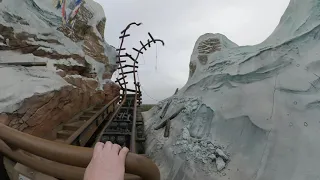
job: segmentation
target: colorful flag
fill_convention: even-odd
[[[77,14],[78,13],[82,3],[82,0],[77,0],[73,2],[75,7],[73,8],[68,17],[69,22],[67,23],[71,23],[71,22]]]
[[[70,14],[69,17],[69,19],[73,19],[77,14],[78,13],[81,6],[81,4],[78,4],[73,10]]]
[[[62,8],[61,9],[62,13],[62,21],[64,25],[66,25],[70,24],[79,11],[80,8],[83,1],[84,0],[71,0],[71,2],[69,3],[67,3],[67,0],[54,0],[54,6],[58,9]]]
[[[67,23],[66,8],[66,0],[62,0],[62,18],[63,24],[66,24]]]

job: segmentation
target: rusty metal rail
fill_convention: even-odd
[[[68,144],[76,144],[81,146],[85,146],[85,145],[94,133],[95,133],[97,129],[105,120],[109,121],[113,120],[110,117],[111,113],[116,114],[115,110],[119,99],[119,95],[110,102],[101,109],[94,115],[83,125],[65,141]]]
[[[130,148],[132,151],[130,152],[136,153],[136,127],[137,107],[137,94],[135,94],[134,106],[133,115],[132,128],[131,133],[132,133],[131,138],[130,142],[131,140]]]

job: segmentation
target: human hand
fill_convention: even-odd
[[[95,145],[92,159],[85,171],[84,180],[124,180],[125,166],[125,162],[126,156],[130,149],[126,148],[127,147],[122,148],[117,144],[113,144],[109,141],[104,144],[100,142],[99,142]]]

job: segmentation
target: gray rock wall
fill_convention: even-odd
[[[225,180],[313,180],[320,179],[320,157],[317,153],[320,149],[320,142],[318,138],[320,127],[320,52],[320,2],[316,0],[297,1],[292,0],[274,33],[264,42],[258,45],[238,47],[225,37],[219,34],[206,34],[200,37],[195,46],[190,65],[192,72],[186,85],[174,96],[163,101],[145,115],[147,122],[149,153],[159,165],[163,179],[170,180],[204,179]],[[187,109],[171,121],[171,134],[169,138],[163,138],[163,130],[152,129],[159,122],[162,107],[168,99],[172,99],[173,103],[169,106],[168,117],[183,105]],[[199,58],[199,48],[204,50],[207,60],[203,57]],[[226,155],[227,159],[217,153],[222,152]]]

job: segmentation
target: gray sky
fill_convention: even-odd
[[[105,34],[106,41],[113,46],[118,47],[119,43],[118,35],[131,21],[142,22],[142,26],[132,28],[129,33],[133,36],[128,38],[125,45],[127,48],[138,47],[140,48],[139,41],[146,42],[148,37],[147,32],[151,32],[155,38],[163,39],[167,43],[165,47],[159,46],[154,46],[145,53],[139,60],[139,75],[143,90],[143,103],[154,103],[172,95],[176,88],[180,88],[186,83],[189,72],[189,63],[194,44],[199,36],[205,33],[220,33],[225,35],[231,40],[239,45],[254,45],[260,43],[268,37],[273,31],[279,22],[281,17],[289,3],[289,0],[200,0],[112,0],[94,0],[101,4],[105,11],[107,20]]]

